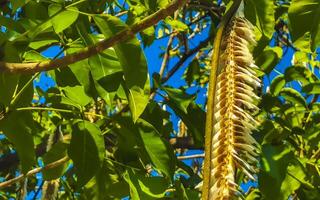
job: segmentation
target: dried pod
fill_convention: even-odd
[[[235,174],[237,169],[241,170],[249,179],[254,179],[255,167],[257,162],[256,157],[258,154],[257,144],[255,140],[251,135],[251,131],[258,125],[252,114],[259,110],[256,104],[259,98],[256,94],[257,87],[260,87],[260,81],[257,77],[254,68],[258,67],[254,65],[254,61],[248,46],[255,45],[253,26],[244,17],[233,17],[226,28],[221,41],[220,52],[224,52],[220,55],[217,73],[217,80],[215,89],[214,106],[213,110],[214,114],[213,118],[214,124],[211,150],[211,154],[209,192],[209,199],[220,200],[231,199],[238,190],[238,186],[235,182]]]
[[[44,200],[53,200],[57,199],[58,192],[60,183],[59,179],[54,179],[56,180],[46,181],[45,181],[42,187],[42,195],[41,199]]]

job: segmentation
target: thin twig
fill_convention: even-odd
[[[5,181],[1,183],[0,184],[0,189],[6,187],[7,187],[13,184],[22,180],[27,177],[31,176],[44,170],[46,170],[54,168],[63,164],[70,160],[68,156],[66,156],[62,158],[47,165],[43,167],[39,167],[31,170],[29,171],[25,174],[20,175],[12,179]]]
[[[199,158],[204,158],[204,154],[196,154],[194,155],[180,156],[177,157],[179,161],[180,160],[192,159]]]
[[[161,81],[163,83],[169,80],[174,73],[179,70],[186,60],[197,52],[202,48],[203,48],[213,39],[214,35],[210,35],[208,38],[201,42],[200,43],[198,46],[189,51],[185,53],[182,57],[173,67],[168,73]]]
[[[163,58],[159,72],[159,78],[161,79],[163,76],[165,70],[168,64],[170,57],[170,52],[173,40],[176,35],[176,33],[173,29],[172,32],[170,35],[167,45],[166,50],[164,54]],[[155,96],[155,90],[153,90],[150,95],[149,99],[153,99]],[[178,15],[178,14],[177,10],[174,14],[174,19],[176,19]]]
[[[40,192],[44,183],[44,181],[42,181],[40,185],[39,184],[38,188],[34,194],[33,199],[31,200],[36,200],[38,195]]]

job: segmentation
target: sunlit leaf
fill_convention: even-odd
[[[314,82],[316,83],[312,83],[305,85],[302,89],[302,91],[308,94],[320,94],[320,83],[318,82]]]
[[[148,200],[161,198],[165,196],[167,187],[168,187],[168,182],[162,177],[147,177],[143,174],[135,172],[131,171],[133,170],[128,170],[125,174],[124,176],[126,180],[130,186],[130,195],[132,199],[138,199],[136,200],[144,199]]]
[[[292,66],[288,68],[287,68],[284,74],[285,78],[285,79],[287,82],[292,81],[299,81],[304,85],[311,83],[317,80],[317,77],[307,68],[303,66]]]
[[[175,168],[176,163],[174,155],[173,150],[169,145],[169,143],[164,141],[164,140],[153,126],[144,120],[140,119],[137,121],[139,132],[140,134],[146,150],[151,160],[157,169],[164,173],[167,177],[172,178]]]
[[[306,106],[306,102],[304,98],[297,90],[290,88],[283,88],[282,90],[281,88],[280,95],[284,97],[286,101],[288,101],[294,104],[294,105],[296,104],[304,106]]]
[[[275,67],[278,63],[280,59],[282,56],[282,49],[279,47],[275,47],[273,48],[269,48],[265,50],[256,58],[256,62],[257,66],[259,66],[260,69],[267,74],[269,74]]]
[[[263,196],[268,199],[276,199],[278,200],[281,194],[281,186],[286,176],[287,167],[290,161],[293,157],[293,153],[290,151],[289,147],[265,145],[262,149],[261,168],[262,168],[260,172],[258,177],[260,190]]]
[[[272,80],[272,82],[270,86],[270,93],[274,95],[275,96],[277,96],[281,90],[285,85],[286,83],[285,79],[283,75],[280,75],[276,77]]]
[[[71,7],[65,10],[60,4],[51,4],[48,8],[49,17],[50,16],[52,17],[51,20],[53,26],[56,33],[60,33],[71,25],[77,20],[79,13],[78,14],[78,9],[75,7]]]
[[[290,23],[289,23],[293,40],[294,41],[296,41],[303,40],[305,36],[306,32],[309,32],[311,36],[311,46],[313,51],[320,43],[320,2],[317,0],[293,0],[289,8],[288,13]],[[300,45],[296,46],[300,47]]]
[[[135,37],[129,41],[117,44],[114,48],[121,65],[124,72],[125,81],[128,91],[126,92],[129,101],[129,105],[132,113],[133,120],[136,121],[142,113],[146,106],[148,102],[149,94],[149,80],[148,75],[147,64],[145,58],[138,41]],[[95,22],[98,26],[100,30],[107,38],[123,30],[127,26],[121,21],[117,17],[108,16],[103,17],[94,17]]]
[[[193,96],[187,94],[181,90],[167,87],[163,87],[164,91],[168,94],[168,99],[166,99],[166,102],[182,120],[185,123],[193,137],[196,146],[200,146],[199,147],[203,145],[204,138],[205,116],[205,112],[197,105],[193,102]]]

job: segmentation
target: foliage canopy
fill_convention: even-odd
[[[99,1],[73,0],[0,0],[0,181],[0,199],[32,197],[52,186],[59,188],[54,195],[59,199],[121,199],[128,196],[132,199],[200,199],[201,193],[197,187],[202,180],[202,168],[203,154],[191,155],[192,164],[185,164],[185,153],[193,149],[203,150],[205,142],[206,92],[208,85],[215,34],[221,20],[234,1],[198,0],[103,0]],[[320,39],[320,0],[244,0],[243,9],[246,18],[254,25],[257,45],[252,49],[259,76],[265,85],[261,92],[260,112],[254,116],[260,123],[252,135],[258,142],[261,150],[258,167],[257,182],[249,182],[242,172],[237,173],[236,180],[243,189],[239,195],[248,200],[257,199],[285,200],[290,199],[317,200],[320,196],[320,104],[318,100],[320,93],[319,53]],[[144,52],[146,48],[154,49],[162,61],[161,66],[153,66],[154,57],[146,57]],[[43,166],[49,166],[41,171],[42,179],[32,173],[9,183],[5,181]],[[48,88],[38,84],[46,76],[55,82]],[[58,49],[52,57],[44,56],[46,51],[53,48]],[[291,58],[291,66],[284,65]],[[149,71],[157,71],[149,76]],[[244,189],[249,185],[251,190]]]

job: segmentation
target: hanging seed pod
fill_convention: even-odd
[[[256,68],[253,58],[248,48],[256,43],[254,38],[253,27],[244,17],[233,17],[226,28],[221,41],[219,63],[217,71],[217,80],[215,88],[214,106],[213,111],[214,114],[213,119],[214,127],[212,131],[211,161],[210,165],[209,200],[222,200],[231,199],[238,190],[238,186],[235,182],[236,169],[240,170],[249,178],[254,180],[255,168],[257,162],[256,157],[258,154],[257,144],[255,140],[251,135],[251,131],[258,125],[257,121],[253,118],[253,114],[259,110],[256,104],[259,98],[256,94],[256,90],[260,87],[260,81],[255,72],[254,68]]]

